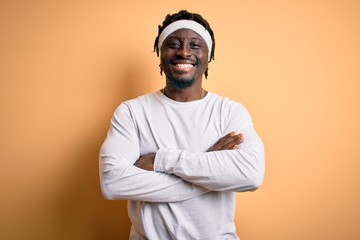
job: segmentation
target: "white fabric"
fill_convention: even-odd
[[[159,37],[158,44],[159,49],[161,52],[161,48],[163,43],[168,36],[174,32],[180,29],[189,29],[195,32],[203,38],[207,45],[208,49],[208,60],[210,60],[210,58],[212,47],[212,40],[211,36],[204,26],[194,21],[190,20],[178,20],[168,25],[161,33]]]
[[[234,223],[235,201],[235,191],[249,191],[257,189],[263,181],[264,171],[264,145],[253,127],[251,118],[247,110],[240,104],[213,93],[208,93],[203,99],[190,102],[176,102],[164,96],[161,92],[157,91],[122,103],[115,111],[107,137],[100,151],[100,166],[101,184],[103,195],[109,199],[127,199],[129,214],[132,224],[130,239],[238,239]],[[244,141],[238,150],[233,150],[206,152],[217,140],[231,131],[241,132],[244,136]],[[149,153],[156,153],[154,167],[156,171],[146,171],[138,168],[133,165],[139,157]]]

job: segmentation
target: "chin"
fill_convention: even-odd
[[[171,87],[175,89],[182,90],[186,89],[192,86],[195,82],[195,78],[187,79],[178,78],[172,77],[168,77]]]

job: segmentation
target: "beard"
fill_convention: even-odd
[[[172,73],[170,69],[167,70],[169,71],[165,71],[165,73],[168,72],[167,77],[168,81],[170,85],[173,89],[182,90],[184,90],[192,86],[196,81],[196,77],[198,69],[196,71],[193,76],[188,76],[187,78],[175,77]],[[191,62],[193,62],[196,67],[200,65],[200,61],[195,55],[195,59],[191,60],[190,58],[185,58],[180,56],[176,56],[168,62],[168,65],[172,65],[176,64],[177,61],[185,60]]]
[[[192,86],[195,82],[195,78],[187,79],[176,78],[172,76],[168,76],[168,79],[170,84],[172,88],[179,90],[183,90],[188,88]]]

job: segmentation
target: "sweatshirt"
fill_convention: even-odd
[[[100,178],[102,193],[108,199],[118,200],[123,199],[128,200],[128,213],[132,224],[129,238],[134,240],[147,239],[238,239],[234,222],[235,206],[235,192],[252,191],[258,188],[263,181],[265,165],[264,156],[264,146],[253,125],[251,116],[242,104],[210,92],[202,99],[189,102],[178,102],[166,97],[162,92],[156,91],[121,103],[114,113],[109,131],[100,151]],[[206,152],[220,138],[233,131],[244,135],[244,140],[238,149]],[[139,156],[155,152],[154,171],[147,171],[133,165]]]

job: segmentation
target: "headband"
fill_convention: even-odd
[[[174,32],[180,29],[189,29],[193,31],[202,37],[206,43],[208,48],[208,59],[210,59],[211,52],[212,48],[212,40],[211,36],[204,26],[194,21],[190,20],[178,20],[168,25],[161,33],[159,37],[158,44],[159,49],[161,52],[161,48],[163,43],[168,36]]]

